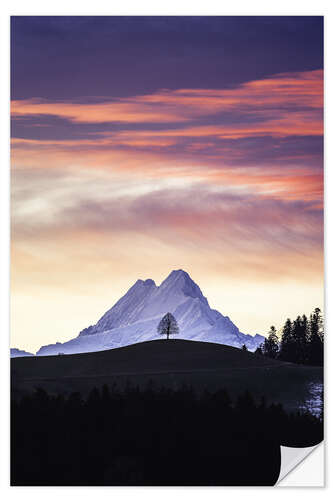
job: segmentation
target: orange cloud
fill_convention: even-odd
[[[321,206],[323,193],[323,174],[321,170],[317,171],[310,167],[301,166],[284,168],[269,166],[254,166],[246,167],[242,162],[240,167],[228,165],[227,159],[223,161],[220,156],[216,156],[216,160],[206,161],[202,158],[189,157],[178,155],[174,158],[161,151],[154,152],[154,147],[161,148],[173,145],[174,141],[153,136],[150,143],[148,137],[139,133],[138,137],[134,133],[132,139],[125,134],[120,133],[120,139],[112,139],[119,145],[132,143],[136,149],[131,151],[127,150],[123,151],[113,147],[110,138],[102,138],[98,140],[62,141],[43,141],[19,139],[13,139],[12,158],[13,164],[26,168],[57,169],[73,167],[79,169],[104,169],[122,176],[130,175],[139,181],[143,177],[161,179],[190,179],[213,185],[218,184],[259,194],[266,197],[274,198],[315,201]],[[193,144],[194,155],[210,143]],[[139,155],[137,148],[143,148]],[[148,145],[155,146],[144,150]],[[228,147],[225,152],[227,158]]]
[[[40,99],[12,100],[12,116],[17,118],[32,115],[53,115],[70,120],[75,123],[99,123],[108,122],[147,123],[183,122],[195,117],[214,114],[231,109],[246,112],[258,112],[262,107],[270,112],[281,111],[281,107],[306,107],[312,109],[321,109],[323,102],[323,73],[320,69],[315,71],[276,75],[270,78],[246,83],[231,89],[180,89],[172,91],[167,90],[148,95],[114,99],[107,101],[95,103],[79,103],[63,101],[51,102]]]
[[[207,172],[206,179],[209,178],[211,182],[231,186],[245,187],[260,194],[264,197],[271,198],[278,198],[288,200],[320,201],[317,206],[322,206],[323,184],[323,176],[322,172],[316,173],[309,169],[300,169],[284,171],[280,169],[279,171],[273,169],[269,172],[265,169],[256,168],[258,169],[249,169],[245,171],[243,169],[235,170],[226,169]]]
[[[136,102],[135,99],[124,102],[111,101],[92,104],[87,104],[68,102],[50,102],[40,99],[28,99],[26,100],[13,100],[11,103],[11,112],[12,116],[18,118],[31,115],[52,115],[64,118],[75,123],[93,123],[116,122],[136,123],[139,122],[159,122],[157,123],[185,121],[185,117],[175,112],[166,110],[162,112],[150,104]]]
[[[253,167],[246,169],[246,153],[226,145],[224,141],[268,136],[279,139],[289,137],[314,136],[320,137],[323,133],[322,105],[323,93],[323,72],[319,70],[306,72],[275,75],[269,78],[245,83],[234,88],[224,89],[184,89],[160,91],[153,94],[116,99],[101,103],[49,102],[39,99],[12,101],[12,114],[14,118],[50,114],[65,118],[75,123],[117,121],[125,123],[145,123],[146,130],[130,130],[130,125],[124,130],[88,132],[84,139],[54,140],[26,139],[13,137],[12,142],[12,161],[15,166],[33,168],[71,168],[106,169],[139,177],[146,176],[153,178],[189,178],[210,184],[216,183],[273,198],[314,201],[320,207],[322,202],[323,181],[321,172],[305,167],[309,158],[298,151],[297,159],[300,166],[292,171],[289,165],[287,171],[281,168]],[[198,124],[197,118],[211,116],[230,110],[253,115],[254,120],[233,121],[229,123],[223,117],[213,124]],[[176,123],[178,127],[160,130],[148,129],[150,123],[165,123],[170,121]],[[290,162],[294,158],[290,152]],[[207,147],[210,153],[204,153]],[[176,155],[173,147],[177,147]]]
[[[194,182],[200,182],[210,185],[222,185],[232,189],[242,190],[246,192],[256,193],[267,198],[290,200],[301,200],[312,201],[314,205],[322,207],[323,201],[323,172],[314,172],[311,168],[280,169],[271,167],[268,171],[266,167],[232,168],[222,165],[218,168],[213,164],[194,164],[187,161],[172,161],[164,162],[158,155],[140,155],[134,154],[100,151],[97,156],[94,151],[86,151],[79,160],[76,152],[57,151],[55,147],[52,153],[48,148],[45,152],[37,151],[29,154],[29,163],[32,168],[39,164],[45,173],[50,168],[58,169],[78,166],[80,170],[85,168],[94,169],[102,167],[109,171],[125,177],[129,175],[140,182],[143,176],[147,179],[189,179]],[[21,157],[27,168],[26,150],[17,150],[15,160],[19,166]]]
[[[315,71],[292,73],[279,74],[269,78],[248,82],[231,89],[180,89],[173,91],[165,91],[146,96],[136,97],[141,102],[146,102],[158,104],[165,104],[182,105],[196,109],[201,112],[213,112],[232,109],[242,106],[242,110],[257,108],[264,106],[269,107],[276,106],[299,106],[313,108],[321,108],[323,104],[323,70],[315,70]]]
[[[309,112],[297,112],[291,113],[286,111],[284,112],[279,112],[279,115],[273,119],[263,120],[259,123],[245,124],[237,124],[197,126],[189,126],[181,128],[159,131],[146,130],[144,131],[122,131],[114,134],[113,137],[122,139],[126,144],[126,138],[133,137],[140,137],[153,138],[160,137],[199,138],[216,137],[222,139],[237,139],[251,137],[269,136],[282,138],[288,136],[323,135],[323,126],[322,117]],[[109,131],[104,133],[105,136],[110,135]]]

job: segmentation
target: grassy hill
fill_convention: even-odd
[[[280,362],[229,346],[204,342],[171,339],[145,342],[116,349],[91,353],[25,358],[15,358],[11,360],[13,395],[19,396],[38,387],[42,387],[53,393],[66,393],[78,391],[85,395],[95,386],[100,387],[104,384],[115,385],[121,389],[128,384],[144,386],[151,382],[157,386],[166,386],[176,389],[185,384],[193,386],[194,390],[201,391],[206,389],[213,391],[225,387],[233,397],[249,389],[258,398],[264,395],[268,401],[277,401],[283,403],[288,410],[296,408],[309,397],[308,387],[311,382],[320,382],[322,378],[322,369],[318,367],[309,367]]]

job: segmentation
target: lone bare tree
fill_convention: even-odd
[[[160,335],[164,335],[168,336],[165,338],[169,339],[169,335],[178,334],[179,332],[179,328],[176,320],[172,314],[168,312],[161,320],[158,326],[157,330]]]

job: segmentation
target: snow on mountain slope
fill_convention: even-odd
[[[157,288],[153,280],[149,279],[145,281],[139,279],[128,291],[110,310],[105,313],[89,333],[84,330],[80,332],[80,336],[83,335],[101,332],[122,326],[127,326],[139,320],[142,315],[142,311],[146,306],[152,294]]]
[[[26,351],[15,348],[11,348],[10,351],[10,357],[20,357],[33,356],[35,355],[29,352],[26,352]]]
[[[265,338],[259,335],[254,336],[242,334],[231,320],[217,311],[210,308],[208,302],[197,285],[184,270],[171,271],[169,276],[158,287],[152,279],[137,281],[119,301],[101,317],[97,323],[81,331],[78,337],[62,344],[58,343],[41,347],[36,355],[49,355],[61,353],[72,353],[98,351],[127,345],[135,343],[159,338],[157,331],[157,325],[165,313],[170,312],[175,316],[179,325],[180,333],[177,338],[214,342],[239,347],[246,344],[250,350],[255,349]]]

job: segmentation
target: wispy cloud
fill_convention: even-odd
[[[26,123],[25,136],[14,134],[12,140],[12,166],[31,168],[66,168],[72,167],[130,171],[134,175],[142,174],[157,177],[189,175],[203,179],[207,182],[229,182],[233,185],[238,183],[275,195],[282,193],[289,198],[301,199],[320,198],[322,191],[322,178],[321,174],[323,121],[322,112],[322,70],[282,74],[224,89],[191,89],[165,90],[151,94],[98,102],[51,102],[38,99],[15,101],[11,104],[14,123]],[[68,121],[72,128],[69,137],[58,138],[58,124],[47,123],[47,138],[40,133],[45,119],[50,115]],[[41,123],[41,127],[29,127],[30,119],[34,125]],[[288,174],[284,173],[282,167],[288,167]],[[107,123],[114,122],[112,130]],[[84,134],[81,128],[85,123]]]
[[[148,95],[140,95],[127,98],[113,99],[95,103],[90,103],[61,101],[53,102],[43,99],[25,99],[12,101],[12,116],[16,118],[32,115],[53,115],[64,118],[75,123],[91,123],[124,122],[129,123],[180,122],[207,115],[214,115],[221,112],[236,109],[246,113],[254,113],[263,117],[274,112],[278,115],[293,108],[309,108],[310,110],[321,109],[323,101],[323,75],[321,70],[316,71],[282,74],[266,79],[249,82],[230,89],[191,89],[165,90]]]
[[[16,173],[12,204],[13,234],[18,238],[47,238],[56,233],[96,232],[109,233],[115,237],[121,233],[147,233],[159,239],[178,239],[189,240],[200,246],[228,244],[230,248],[251,248],[259,253],[263,247],[271,253],[280,252],[282,248],[305,254],[310,249],[321,245],[322,225],[320,209],[313,206],[312,200],[284,200],[266,196],[255,191],[244,191],[238,178],[237,189],[230,182],[210,184],[183,179],[178,183],[164,179],[157,184],[147,179],[138,187],[134,179],[130,181],[102,174],[95,176],[88,172],[79,175],[75,172],[40,176],[22,169],[21,174]]]

